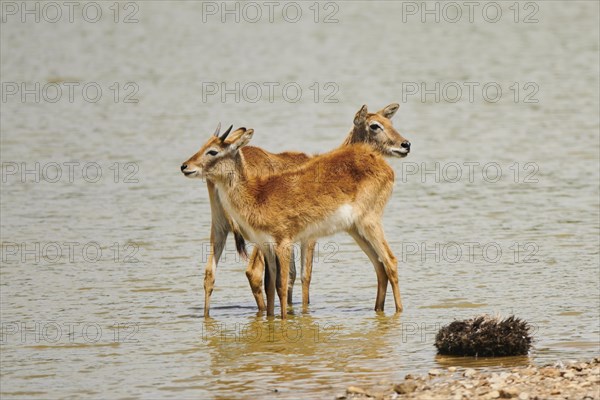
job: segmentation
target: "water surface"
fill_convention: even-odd
[[[402,19],[402,3],[340,2],[336,23],[314,23],[307,3],[302,3],[306,17],[294,24],[277,15],[274,22],[222,22],[211,17],[203,24],[201,2],[139,2],[138,24],[114,23],[108,3],[103,3],[105,18],[98,22],[23,23],[11,18],[1,25],[2,82],[99,84],[104,93],[97,103],[86,101],[78,90],[73,103],[64,97],[55,103],[12,95],[1,103],[2,162],[1,375],[2,398],[130,398],[333,397],[350,384],[370,384],[450,365],[494,367],[593,357],[599,350],[599,274],[598,2],[538,2],[537,23],[514,23],[506,2],[502,21],[490,24],[478,16],[473,23],[421,22],[419,18]],[[373,313],[377,281],[371,264],[346,234],[320,240],[314,271],[310,311],[303,315],[297,302],[287,323],[258,316],[240,261],[230,240],[218,272],[210,320],[203,319],[203,278],[210,218],[205,184],[183,178],[178,166],[201,146],[218,122],[255,128],[254,144],[276,151],[288,149],[319,153],[338,146],[351,127],[353,114],[365,103],[373,110],[395,101],[403,103],[393,123],[413,144],[409,158],[389,161],[396,172],[396,186],[383,220],[388,240],[397,257],[405,313],[394,317],[390,290],[385,314]],[[433,339],[440,325],[482,313],[519,316],[532,323],[536,342],[529,357],[498,360],[453,359],[436,356]],[[444,97],[406,95],[407,83],[434,85],[495,82],[504,90],[498,102],[485,101],[480,89],[453,102]],[[278,91],[253,103],[248,96],[205,96],[207,82],[226,86],[295,82],[304,92],[294,103]],[[127,82],[136,83],[138,103],[124,103]],[[537,84],[536,102],[525,102],[527,81]],[[62,166],[62,176],[54,183],[53,162]],[[324,84],[334,83],[336,103],[324,101],[334,90]],[[40,171],[21,177],[22,167],[35,170],[37,161]],[[68,162],[74,162],[73,178],[68,177]],[[313,83],[321,89],[315,103]],[[114,82],[121,86],[116,103]],[[521,89],[515,103],[514,83]],[[294,297],[300,302],[299,280]]]

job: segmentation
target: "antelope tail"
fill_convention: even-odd
[[[243,237],[239,231],[234,229],[233,232],[235,240],[236,248],[236,249],[238,253],[244,260],[248,260],[248,256],[245,241]]]

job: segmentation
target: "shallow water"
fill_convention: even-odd
[[[5,398],[129,398],[333,397],[350,384],[374,383],[446,365],[493,367],[593,357],[599,353],[599,237],[598,2],[537,2],[536,23],[521,22],[533,11],[520,2],[519,24],[505,2],[501,21],[489,23],[476,12],[474,22],[422,22],[399,3],[386,2],[321,4],[318,24],[309,3],[302,3],[302,20],[292,24],[276,12],[274,22],[220,21],[217,15],[203,15],[201,2],[138,2],[138,10],[124,2],[116,24],[110,3],[102,3],[103,17],[98,23],[87,22],[76,12],[74,22],[57,22],[23,23],[11,14],[1,26],[2,140],[1,394]],[[183,178],[178,166],[201,146],[218,121],[255,128],[254,144],[276,151],[289,149],[320,153],[338,145],[349,130],[355,112],[365,103],[374,110],[394,101],[403,103],[393,123],[413,144],[409,158],[389,161],[396,171],[396,186],[384,217],[385,234],[398,258],[404,314],[394,317],[390,291],[385,315],[372,312],[377,284],[371,264],[346,234],[320,240],[314,270],[309,313],[301,314],[299,279],[295,291],[296,304],[287,323],[259,316],[231,239],[218,270],[210,320],[203,319],[203,278],[210,218],[204,183]],[[519,316],[532,323],[535,340],[530,356],[498,360],[459,359],[436,356],[433,340],[440,325],[482,313]],[[34,95],[7,95],[7,83],[62,84],[63,96],[53,103],[53,85],[35,101]],[[424,98],[409,94],[413,84],[434,88],[437,81],[449,91]],[[81,87],[94,81],[103,91],[96,104],[83,97]],[[223,82],[230,88],[249,86],[239,97],[207,93]],[[480,89],[492,81],[503,90],[497,102],[486,101]],[[79,83],[70,102],[65,82]],[[470,102],[465,82],[478,83]],[[263,89],[262,99],[254,100],[253,82]],[[457,102],[451,89],[457,85],[464,91]],[[267,82],[279,83],[270,100]],[[322,23],[332,11],[338,23]],[[292,101],[297,86],[303,91],[297,103]],[[126,16],[140,20],[136,23],[121,23]],[[279,90],[292,82],[290,93]]]

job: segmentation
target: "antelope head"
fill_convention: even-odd
[[[234,159],[238,152],[238,149],[247,144],[253,135],[253,129],[239,128],[231,132],[233,125],[228,128],[226,132],[220,135],[220,122],[214,133],[206,143],[202,146],[200,150],[181,165],[181,171],[186,177],[193,178],[217,178],[222,175],[227,175],[232,172],[235,167],[234,163]]]
[[[374,113],[369,113],[365,104],[356,114],[354,120],[354,129],[352,133],[352,142],[365,142],[371,144],[380,151],[383,155],[403,158],[407,156],[410,151],[410,142],[402,136],[399,132],[395,130],[392,124],[391,119],[399,108],[399,104],[393,103]]]

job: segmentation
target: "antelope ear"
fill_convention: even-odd
[[[363,105],[359,111],[355,114],[354,123],[355,126],[358,126],[364,124],[368,113],[367,106]]]
[[[377,114],[381,115],[388,119],[391,119],[399,109],[399,104],[395,103],[392,103],[377,112]]]
[[[235,151],[240,148],[248,144],[253,135],[253,129],[246,129],[245,127],[241,127],[232,132],[225,141],[225,144],[229,145],[229,151]]]

